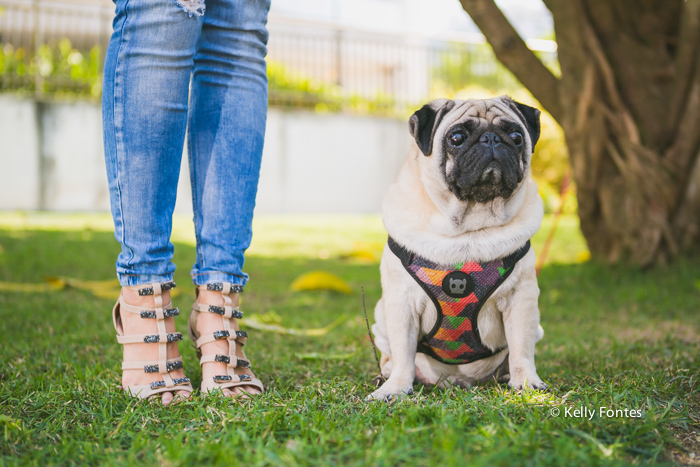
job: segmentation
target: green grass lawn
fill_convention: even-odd
[[[247,353],[269,392],[248,402],[233,404],[225,399],[196,396],[187,402],[168,408],[128,399],[119,389],[121,347],[115,341],[110,315],[113,300],[76,288],[34,293],[3,291],[0,300],[0,465],[393,465],[561,465],[700,464],[700,261],[687,260],[647,271],[585,263],[586,250],[575,218],[564,217],[540,278],[540,306],[545,338],[537,346],[538,373],[552,388],[552,392],[509,392],[505,385],[488,384],[469,391],[432,389],[416,385],[416,395],[389,403],[364,403],[377,370],[364,323],[360,286],[364,286],[369,316],[381,294],[377,259],[386,238],[379,216],[259,216],[254,225],[255,236],[245,268],[252,278],[243,296],[242,310],[260,320],[290,328],[320,328],[347,314],[346,322],[324,335],[306,337],[251,330]],[[114,277],[113,263],[118,251],[108,216],[87,215],[0,213],[0,282],[40,283],[45,276],[66,276],[86,280],[106,280]],[[187,311],[194,297],[188,274],[195,253],[190,220],[178,216],[173,235],[179,292],[174,304]],[[302,273],[319,269],[338,274],[356,291],[352,296],[324,291],[291,292],[288,285]],[[197,388],[202,376],[190,341],[180,344],[189,376]],[[600,408],[641,410],[641,417],[600,416]],[[551,222],[548,218],[533,243],[539,252]],[[574,417],[571,409],[585,407],[597,412],[592,418]],[[177,318],[179,331],[185,331],[187,312]]]

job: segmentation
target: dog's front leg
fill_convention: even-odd
[[[535,280],[528,284],[523,280],[508,300],[508,306],[504,313],[504,324],[509,353],[510,380],[509,386],[515,389],[521,389],[525,386],[535,389],[546,389],[547,385],[538,377],[535,365],[535,345],[542,336],[542,332],[539,323],[539,310],[537,302],[539,292]]]
[[[418,316],[412,312],[413,307],[409,305],[406,293],[398,296],[384,296],[384,309],[387,325],[387,332],[393,365],[388,380],[378,389],[368,396],[368,400],[389,400],[393,397],[413,394],[413,384],[415,377],[415,361],[419,329]]]

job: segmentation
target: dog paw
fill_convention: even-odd
[[[508,383],[508,387],[514,390],[519,391],[526,387],[537,390],[547,390],[549,389],[548,385],[539,379],[539,377],[535,377],[530,379],[526,379],[520,382],[515,382],[512,380]]]
[[[399,387],[395,387],[387,382],[378,389],[368,396],[366,399],[368,401],[378,400],[379,401],[390,402],[395,399],[408,395],[413,395],[414,393],[412,386],[410,386],[403,388]]]

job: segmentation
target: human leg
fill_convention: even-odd
[[[137,286],[154,283],[166,283],[172,280],[175,267],[172,262],[173,248],[170,238],[177,183],[186,127],[189,85],[195,48],[201,29],[201,17],[187,15],[173,0],[117,0],[113,35],[106,55],[103,91],[103,120],[105,152],[111,204],[115,227],[115,236],[122,246],[117,262],[117,273],[123,289],[122,295],[127,304],[152,308],[157,306],[152,295],[138,295]],[[123,334],[156,334],[160,326],[133,313],[120,313]],[[158,360],[153,345],[145,343],[124,346],[124,361]],[[123,386],[154,383],[160,375],[146,374],[141,370],[128,369],[123,372]],[[168,344],[168,357],[177,358],[177,342]],[[173,317],[163,317],[166,330],[174,331]],[[173,379],[185,377],[182,368],[171,372]],[[172,394],[165,393],[162,400],[165,404],[172,398]],[[163,301],[169,302],[169,292],[164,290]]]
[[[250,244],[252,233],[252,218],[260,168],[267,110],[267,83],[265,60],[267,36],[266,25],[269,0],[207,0],[207,8],[195,57],[188,137],[197,247],[197,260],[192,270],[193,281],[198,286],[217,283],[243,287],[249,278],[243,271],[244,253]],[[201,350],[204,355],[229,355],[235,352],[237,359],[248,360],[232,334],[230,338],[202,344]],[[197,334],[205,334],[222,329],[222,316],[205,312],[197,315],[193,323]],[[221,307],[225,305],[227,293],[201,288],[196,306],[203,305]],[[203,364],[203,378],[208,381],[219,375],[226,375],[231,364],[209,361]],[[241,387],[223,390],[225,394],[241,392]],[[254,375],[250,370],[238,368],[235,373]],[[231,301],[238,303],[237,292],[232,291]],[[257,393],[259,389],[251,385],[246,392]],[[237,329],[235,319],[231,325]]]

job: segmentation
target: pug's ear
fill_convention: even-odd
[[[409,129],[410,133],[414,138],[420,150],[425,156],[429,156],[432,152],[432,147],[436,129],[444,116],[455,106],[455,102],[451,100],[439,99],[431,102],[425,105],[411,116],[409,120]]]
[[[541,112],[537,109],[524,104],[519,103],[509,98],[508,97],[509,105],[516,110],[522,115],[522,119],[525,124],[532,143],[532,150],[534,154],[534,147],[540,136],[540,118]]]

